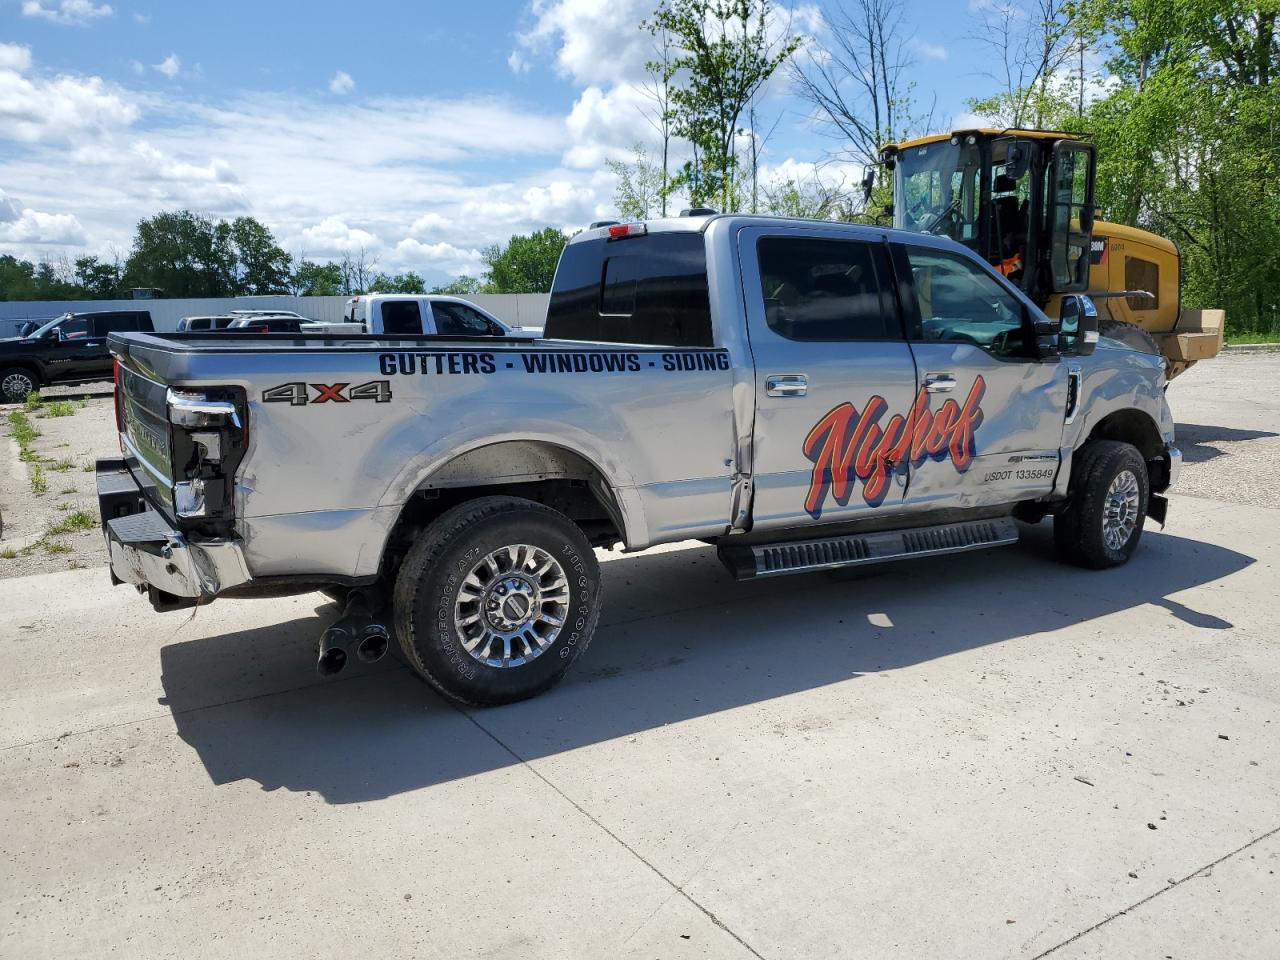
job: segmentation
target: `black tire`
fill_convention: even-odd
[[[28,394],[38,389],[40,385],[39,377],[30,370],[25,368],[16,367],[0,370],[0,401],[16,403],[24,401]]]
[[[1090,569],[1103,569],[1124,564],[1136,549],[1144,527],[1149,495],[1149,481],[1145,463],[1138,450],[1128,443],[1095,439],[1086,444],[1073,459],[1067,507],[1055,515],[1054,524],[1055,543],[1060,557],[1067,562]],[[1124,515],[1135,512],[1127,538],[1118,544],[1108,542],[1104,527],[1112,485],[1127,470],[1137,482],[1137,504],[1125,508]]]
[[[599,616],[600,586],[598,566],[591,546],[577,525],[560,513],[536,502],[512,497],[484,497],[459,505],[440,516],[422,533],[405,558],[398,573],[394,593],[395,628],[407,662],[442,694],[470,706],[488,706],[514,702],[538,695],[556,684],[588,646]],[[542,621],[528,625],[547,643],[530,657],[531,644],[510,647],[520,665],[491,663],[504,657],[477,658],[464,647],[461,631],[492,632],[492,621],[483,604],[502,604],[491,616],[500,616],[507,609],[497,594],[508,575],[521,575],[540,598],[544,588],[565,601],[538,601],[538,609],[563,622],[557,630]],[[500,568],[518,554],[496,557],[500,574],[477,576],[478,566],[503,550],[529,546],[554,559],[556,567],[540,577],[527,567],[544,562],[529,560],[525,567]],[[496,641],[481,641],[476,650],[493,653],[500,651]],[[468,596],[481,584],[481,598],[469,602],[462,591],[469,577]],[[459,624],[474,614],[480,622],[468,627]],[[560,574],[565,583],[563,591],[554,590]],[[531,611],[533,605],[524,600],[517,602]]]
[[[1148,333],[1137,325],[1114,320],[1103,320],[1099,325],[1099,332],[1100,336],[1119,341],[1140,352],[1158,356],[1162,353],[1156,340]]]

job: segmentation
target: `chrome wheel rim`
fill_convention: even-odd
[[[1114,478],[1107,492],[1102,523],[1104,542],[1110,550],[1120,550],[1129,542],[1139,518],[1140,487],[1137,478],[1131,470],[1124,470]]]
[[[0,392],[6,397],[18,400],[24,399],[35,387],[34,382],[28,377],[22,374],[13,373],[6,377],[0,385]]]
[[[463,648],[475,659],[489,666],[504,669],[522,666],[537,658],[554,644],[565,622],[569,603],[569,584],[562,565],[544,549],[525,544],[503,546],[481,559],[463,579],[455,603],[454,627]]]

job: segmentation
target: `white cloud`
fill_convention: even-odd
[[[349,74],[339,69],[333,76],[329,83],[329,89],[331,93],[338,95],[344,95],[349,93],[355,89],[356,84],[353,78]]]
[[[60,0],[55,5],[48,0],[24,0],[21,10],[24,16],[44,19],[57,24],[83,26],[97,19],[112,16],[113,8],[105,3],[95,3],[90,0]]]
[[[934,44],[914,36],[909,42],[910,48],[924,58],[934,60],[946,60],[949,55],[947,48],[938,44]]]
[[[0,43],[0,70],[12,71],[18,73],[24,73],[31,68],[32,60],[30,48],[24,45],[18,44]]]
[[[151,21],[151,15],[138,12],[132,13],[132,19],[137,23],[141,25],[148,25]]]
[[[399,242],[391,252],[389,260],[392,269],[416,269],[431,268],[451,276],[464,275],[477,276],[486,269],[481,250],[461,248],[446,242],[424,243],[412,237],[407,237]]]
[[[181,69],[181,62],[179,57],[174,53],[172,53],[159,63],[152,66],[154,70],[171,79],[176,77],[179,73]]]
[[[363,229],[351,227],[339,217],[331,216],[301,231],[298,238],[301,247],[307,251],[309,256],[339,257],[344,253],[363,249],[370,252],[376,252],[382,248],[382,242],[377,236]]]
[[[612,0],[608,4],[596,0],[533,0],[529,9],[534,19],[532,27],[518,37],[521,47],[538,53],[552,46],[558,46],[555,58],[557,69],[563,75],[581,84],[609,85],[642,79],[644,72],[644,63],[653,57],[653,39],[646,30],[636,28],[638,23],[652,15],[656,4],[653,0]]]
[[[529,72],[530,64],[520,50],[514,48],[511,52],[507,60],[508,66],[512,73],[518,75]]]
[[[146,68],[144,64],[137,60],[130,60],[130,68],[133,73],[138,76],[141,76],[145,74]]]
[[[29,47],[0,43],[0,138],[28,143],[50,140],[64,140],[88,132],[100,132],[128,126],[138,118],[139,110],[120,89],[108,85],[98,77],[59,76],[51,79],[31,75],[32,60]]]
[[[0,245],[46,246],[51,245],[82,246],[87,240],[84,228],[74,215],[66,214],[50,214],[26,207],[0,189]]]

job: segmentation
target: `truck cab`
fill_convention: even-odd
[[[112,377],[112,360],[106,339],[113,333],[153,330],[149,311],[101,311],[94,312],[68,313],[46,323],[19,339],[0,341],[0,400],[15,402],[44,385],[88,382]]]
[[[471,302],[458,297],[439,295],[375,294],[352,297],[347,303],[344,318],[348,323],[362,323],[369,334],[406,335],[537,337],[541,332],[541,328],[514,328]]]

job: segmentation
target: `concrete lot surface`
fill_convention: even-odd
[[[0,582],[0,672],[8,678],[0,706],[1,954],[7,957],[374,956],[467,957],[1000,957],[1073,956],[1273,957],[1280,953],[1280,778],[1280,611],[1275,602],[1280,513],[1181,497],[1170,530],[1151,533],[1124,572],[1095,574],[1058,566],[1043,530],[1013,549],[897,567],[868,578],[813,576],[748,585],[731,582],[705,547],[607,561],[607,620],[578,672],[546,698],[473,714],[445,705],[394,661],[322,683],[311,670],[321,597],[233,602],[157,617],[126,589],[110,590],[100,569]]]
[[[222,601],[198,611],[157,615],[128,588],[110,588],[103,567],[0,580],[0,958],[617,958],[1277,958],[1280,946],[1280,511],[1264,505],[1280,403],[1230,359],[1215,387],[1207,363],[1174,384],[1169,397],[1190,438],[1187,492],[1174,496],[1168,529],[1150,528],[1134,560],[1121,570],[1093,574],[1056,563],[1046,523],[1013,548],[889,567],[871,575],[813,575],[738,585],[700,544],[637,556],[604,555],[606,610],[592,647],[563,685],[536,701],[473,713],[446,704],[393,659],[322,682],[314,673],[315,639],[336,610],[318,594],[281,600]]]

